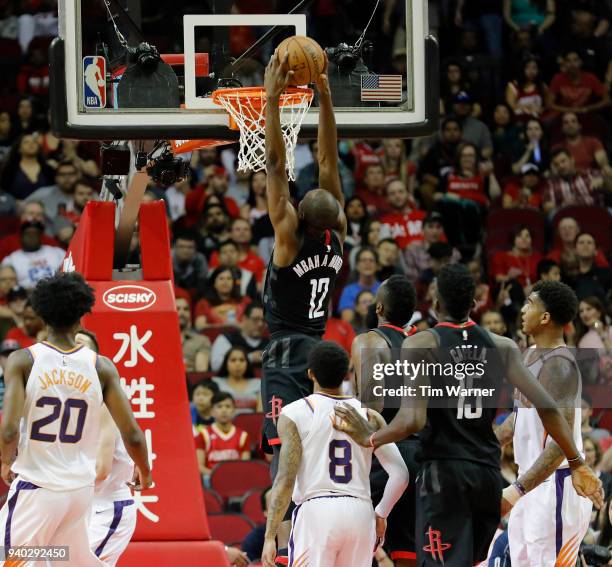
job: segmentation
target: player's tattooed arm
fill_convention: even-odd
[[[288,508],[290,503],[295,481],[302,458],[302,443],[295,423],[286,416],[281,415],[277,424],[277,429],[281,443],[278,472],[273,485],[265,535],[266,540],[274,540]]]
[[[351,352],[351,358],[355,371],[355,375],[356,397],[363,402],[366,402],[368,407],[378,411],[382,411],[384,403],[381,397],[372,397],[368,395],[365,400],[362,394],[371,392],[375,382],[371,374],[362,375],[362,368],[372,369],[374,363],[389,362],[389,357],[384,355],[389,353],[386,342],[375,331],[359,334],[353,341]]]
[[[573,429],[578,387],[578,376],[575,365],[565,358],[559,357],[553,357],[545,362],[540,373],[540,383],[557,403],[560,411],[571,429]],[[532,490],[553,474],[564,460],[564,454],[557,443],[553,442],[547,445],[531,468],[517,480],[524,488],[528,492]]]
[[[512,441],[514,432],[515,414],[513,411],[499,426],[494,427],[494,431],[497,438],[499,442],[502,447],[508,444]]]

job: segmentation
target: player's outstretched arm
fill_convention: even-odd
[[[302,458],[302,445],[298,430],[294,422],[282,414],[277,422],[277,429],[281,443],[278,472],[272,488],[270,507],[268,511],[264,545],[262,556],[263,567],[275,567],[276,545],[275,539],[280,525],[285,515],[290,503],[295,481]]]
[[[270,219],[274,228],[276,241],[281,244],[285,242],[292,243],[296,238],[295,234],[298,226],[297,214],[290,200],[289,186],[286,170],[286,149],[281,130],[279,104],[280,96],[287,85],[292,73],[288,68],[288,53],[284,53],[281,60],[279,53],[275,52],[266,68],[264,81],[266,93],[265,139],[266,153],[267,197]]]
[[[136,465],[136,474],[139,478],[138,483],[134,488],[139,491],[149,488],[152,483],[151,472],[148,460],[148,455],[145,437],[133,414],[129,403],[121,387],[117,370],[113,363],[107,358],[103,356],[98,356],[98,372],[103,388],[104,401],[114,421],[118,428],[128,453]]]
[[[96,458],[96,481],[100,481],[106,479],[111,472],[117,431],[112,417],[106,406],[102,406],[100,424],[100,433]]]
[[[25,383],[32,366],[32,359],[27,350],[23,349],[11,353],[8,358],[4,373],[5,390],[2,420],[0,426],[2,440],[1,455],[2,464],[1,469],[1,475],[6,484],[10,485],[14,477],[10,469],[15,459],[19,437],[19,423],[24,410],[25,392]]]

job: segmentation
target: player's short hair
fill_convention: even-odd
[[[59,273],[47,278],[40,280],[34,289],[30,298],[32,306],[46,324],[55,329],[69,329],[79,322],[84,315],[90,312],[95,302],[94,291],[80,274],[76,272]]]
[[[92,342],[96,353],[99,353],[99,344],[97,340],[96,334],[89,330],[82,328],[77,331],[77,334],[79,334],[87,336]]]
[[[442,267],[438,276],[437,281],[438,295],[446,311],[453,319],[462,320],[468,316],[469,312],[472,307],[475,293],[475,283],[466,265],[462,264],[450,264]]]
[[[349,358],[345,350],[336,343],[331,341],[320,341],[311,351],[308,358],[309,368],[314,375],[319,385],[325,388],[338,388],[342,383],[349,369]]]
[[[408,324],[414,312],[416,304],[416,293],[415,288],[406,275],[392,275],[383,283],[383,297],[384,315],[386,320],[393,325],[403,327]]]
[[[555,281],[541,281],[536,283],[532,291],[537,294],[554,323],[560,326],[564,326],[573,320],[577,316],[579,303],[576,294],[567,284]]]
[[[228,392],[223,391],[219,391],[213,395],[211,403],[212,406],[225,401],[230,400],[235,407],[235,400],[233,396]]]
[[[551,271],[553,267],[559,267],[559,264],[553,260],[549,259],[544,259],[539,261],[537,265],[537,277],[539,281],[542,277],[542,275],[547,274]]]

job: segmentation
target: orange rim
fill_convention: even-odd
[[[218,89],[212,93],[212,101],[216,104],[221,104],[220,99],[222,98],[234,106],[238,100],[248,100],[253,108],[261,109],[261,104],[266,98],[265,87],[243,87],[241,88],[236,88]],[[309,88],[289,87],[281,94],[279,101],[280,106],[295,104],[302,102],[306,98],[309,102],[314,95],[313,90]]]

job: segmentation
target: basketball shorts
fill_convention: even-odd
[[[95,501],[91,513],[88,527],[90,547],[94,554],[110,567],[114,567],[127,546],[134,532],[136,525],[137,510],[132,497],[123,500]]]
[[[276,423],[282,409],[286,405],[309,395],[313,393],[313,383],[307,376],[308,364],[308,356],[312,348],[319,342],[320,338],[303,334],[289,333],[285,334],[275,333],[272,337],[262,356],[262,402],[265,414],[264,433],[270,446],[280,445],[276,427]]]
[[[0,528],[3,533],[3,544],[5,548],[23,546],[67,546],[69,560],[61,562],[50,561],[51,565],[76,565],[80,567],[103,566],[103,562],[94,555],[89,546],[87,531],[87,521],[93,497],[93,486],[67,491],[52,491],[22,480],[18,477],[12,483],[5,503],[0,511]],[[29,566],[40,565],[40,562],[27,562],[19,564]]]
[[[292,528],[289,544],[289,567],[299,567],[307,565],[309,567],[371,567],[376,538],[374,509],[371,502],[348,496],[334,496],[314,497],[297,506],[292,514]]]
[[[511,511],[508,530],[510,548],[511,564],[523,567],[539,567],[546,565],[574,566],[581,542],[588,529],[592,507],[591,501],[578,495],[572,485],[570,470],[566,468],[558,470],[547,480],[520,499]]]
[[[419,450],[420,446],[419,440],[415,438],[401,441],[397,445],[409,471],[410,477],[409,486],[395,505],[387,519],[387,527],[385,548],[389,550],[390,556],[393,560],[404,559],[416,559],[415,534],[416,511],[415,488],[416,479],[421,466],[416,460],[416,454]],[[372,500],[375,507],[382,498],[388,477],[387,473],[375,457],[373,457],[370,478]]]
[[[472,566],[486,559],[489,547],[500,520],[502,481],[499,469],[461,460],[435,460],[423,463],[417,482],[417,514],[416,529],[417,563],[418,567],[430,567],[442,565],[449,567],[467,567]]]

